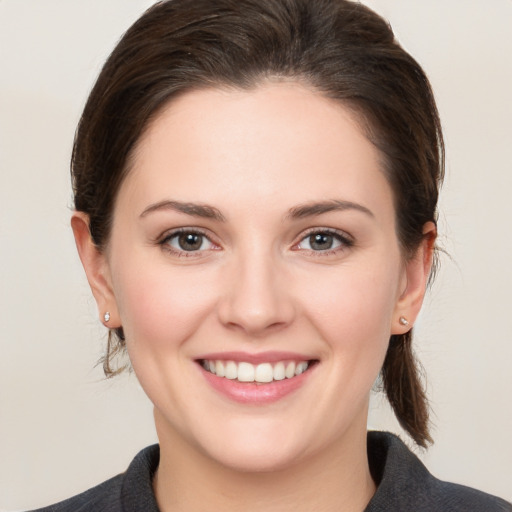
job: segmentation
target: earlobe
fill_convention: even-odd
[[[392,327],[391,334],[403,334],[411,329],[419,313],[424,298],[433,261],[435,242],[437,234],[437,230],[434,222],[428,222],[424,225],[423,232],[423,238],[421,243],[412,257],[405,262],[404,275],[405,286],[396,304]]]
[[[96,246],[91,237],[89,227],[89,220],[88,215],[82,212],[74,212],[71,219],[71,224],[78,252],[94,297],[96,301],[101,322],[108,328],[113,328],[120,327],[121,325],[111,281],[109,268],[105,254]]]

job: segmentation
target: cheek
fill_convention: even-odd
[[[327,342],[326,349],[337,356],[334,361],[344,361],[345,371],[359,371],[361,367],[358,362],[365,362],[364,367],[375,367],[379,370],[388,345],[395,306],[397,298],[398,280],[400,273],[398,264],[383,261],[381,265],[348,265],[324,275],[317,275],[314,291],[307,300],[304,307],[312,323]],[[352,365],[345,364],[350,360]]]
[[[376,269],[370,271],[366,268],[361,269],[348,267],[333,275],[327,275],[322,279],[317,276],[314,291],[308,302],[316,311],[318,316],[324,319],[325,323],[331,325],[342,324],[346,327],[359,331],[365,328],[365,323],[380,325],[388,331],[389,323],[382,320],[390,321],[397,298],[397,273],[395,269],[389,269],[389,273]]]
[[[146,346],[157,351],[178,346],[189,338],[210,310],[214,301],[212,294],[213,288],[206,277],[197,272],[193,274],[188,268],[176,269],[159,262],[153,264],[147,261],[141,267],[135,259],[118,266],[118,273],[114,283],[116,298],[129,352],[134,345],[139,350]]]

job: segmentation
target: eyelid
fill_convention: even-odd
[[[309,251],[318,255],[327,254],[345,250],[355,244],[354,238],[346,232],[335,228],[317,227],[313,227],[304,231],[297,237],[297,241],[293,244],[292,249],[297,250]],[[301,242],[314,234],[328,234],[336,238],[341,244],[341,246],[333,249],[327,249],[323,251],[315,251],[307,249],[302,249],[298,247]]]
[[[221,247],[213,239],[212,235],[208,231],[198,227],[180,227],[178,228],[170,229],[165,231],[159,236],[156,238],[155,243],[161,246],[163,250],[165,250],[170,253],[178,256],[195,257],[201,256],[204,253],[211,250],[217,250]],[[175,248],[168,243],[171,239],[182,234],[196,234],[204,237],[215,247],[193,251],[186,251]]]
[[[211,239],[210,235],[204,229],[197,227],[189,227],[185,226],[183,227],[173,228],[165,230],[161,234],[156,237],[155,241],[158,243],[162,243],[174,236],[185,233],[190,233],[199,234]]]
[[[170,253],[177,255],[185,255],[188,257],[199,256],[203,253],[213,250],[219,250],[220,246],[209,231],[199,227],[189,227],[182,227],[170,229],[165,231],[155,239],[155,243]],[[335,228],[319,227],[311,227],[300,233],[296,240],[292,245],[292,250],[299,251],[307,251],[316,255],[322,255],[331,254],[352,247],[355,243],[353,236],[346,232]],[[207,239],[213,247],[194,251],[185,251],[177,249],[168,244],[169,240],[181,234],[190,234],[188,233],[201,235]],[[334,237],[340,242],[341,246],[331,249],[320,250],[304,249],[299,247],[302,241],[314,234],[327,234]]]

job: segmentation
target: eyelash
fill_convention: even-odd
[[[320,250],[306,249],[302,249],[312,255],[318,257],[324,257],[344,251],[354,246],[354,239],[346,233],[330,228],[311,228],[311,229],[302,234],[300,239],[297,243],[293,245],[293,250],[301,250],[299,247],[301,243],[315,235],[323,235],[332,236],[340,245],[337,247],[330,249]]]
[[[346,250],[354,245],[354,241],[352,237],[343,232],[328,228],[313,228],[300,235],[300,239],[292,246],[292,250],[297,251],[303,250],[314,256],[323,257],[331,255]],[[206,240],[210,245],[219,248],[204,231],[197,228],[181,228],[167,233],[160,238],[156,243],[164,250],[178,257],[200,257],[203,252],[208,249],[191,250],[191,251],[177,249],[171,246],[169,242],[181,235],[195,235],[203,238],[202,244]],[[334,238],[339,243],[338,247],[323,250],[305,249],[299,247],[306,240],[315,235],[326,235]],[[209,249],[213,251],[218,249]]]
[[[181,228],[167,233],[160,238],[157,242],[162,248],[164,250],[175,256],[182,257],[199,257],[204,250],[193,250],[189,251],[177,249],[171,246],[169,242],[173,239],[178,237],[181,235],[193,235],[200,236],[214,246],[217,246],[205,232],[197,228]]]

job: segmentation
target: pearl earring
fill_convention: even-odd
[[[409,321],[403,316],[402,315],[399,319],[399,323],[404,326],[408,326],[409,325]]]
[[[104,320],[105,322],[109,322],[110,318],[110,314],[107,310],[107,312],[105,312],[104,316]]]

